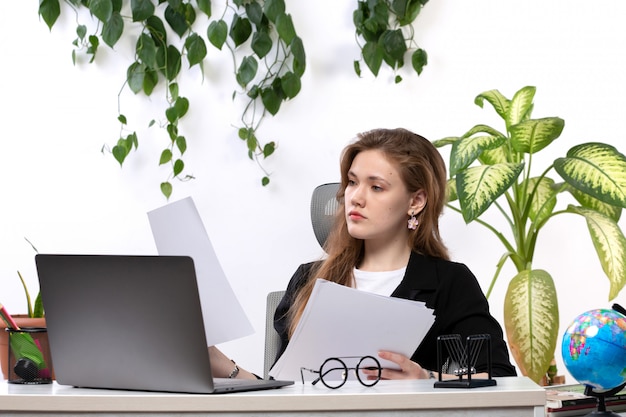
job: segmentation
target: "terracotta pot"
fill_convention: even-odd
[[[8,378],[8,364],[9,360],[8,343],[8,333],[6,332],[4,326],[0,330],[0,364],[4,380]],[[24,315],[15,315],[13,317],[20,328],[37,327],[41,327],[45,328],[46,326],[45,318],[29,318]],[[52,374],[52,378],[54,379],[54,374]]]

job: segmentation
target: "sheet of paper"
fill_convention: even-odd
[[[148,216],[152,231],[159,255],[165,255],[190,256],[194,261],[207,341],[210,346],[232,340],[252,334],[254,330],[232,289],[225,275],[191,196],[183,199],[148,212]]]
[[[381,361],[381,366],[388,368],[398,368],[392,362],[380,360],[377,355],[379,350],[390,350],[410,357],[417,348],[434,322],[434,313],[421,302],[377,295],[336,284],[322,279],[318,279],[298,325],[285,351],[270,371],[270,375],[277,379],[301,380],[301,367],[318,370],[324,361],[330,357],[374,356]],[[305,380],[313,379],[313,375],[305,373]]]

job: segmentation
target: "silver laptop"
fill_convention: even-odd
[[[244,380],[212,377],[193,260],[184,256],[68,255],[37,254],[35,259],[46,318],[53,368],[58,383],[77,387],[193,393],[222,393],[275,388],[292,384],[294,381],[262,380]]]

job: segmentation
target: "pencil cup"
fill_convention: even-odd
[[[10,329],[5,329],[9,334],[8,382],[18,384],[47,384],[52,382],[52,365],[50,354],[46,328],[21,328],[20,330]]]

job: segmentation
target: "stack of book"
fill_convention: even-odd
[[[585,386],[581,384],[566,385],[550,386],[546,387],[546,417],[565,417],[584,416],[594,411],[597,406],[597,398],[585,395]],[[606,409],[617,413],[626,412],[626,388],[616,394],[605,398]]]

